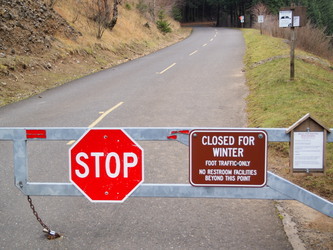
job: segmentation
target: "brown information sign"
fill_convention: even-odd
[[[217,186],[250,187],[263,187],[266,183],[267,161],[267,135],[265,131],[257,130],[235,130],[228,129],[224,130],[193,130],[190,134],[190,183],[194,186]]]

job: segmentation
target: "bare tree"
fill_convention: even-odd
[[[184,0],[147,0],[149,7],[150,5],[149,11],[151,16],[152,16],[154,23],[156,18],[156,13],[163,9],[164,10],[167,12],[170,12],[173,6],[178,5]]]
[[[257,20],[259,16],[263,16],[266,19],[269,15],[270,14],[267,6],[264,4],[260,2],[259,2],[251,8],[251,14],[254,15],[256,21]],[[259,24],[260,32],[261,35],[263,32],[263,25],[261,21]],[[267,23],[267,20],[266,21]]]
[[[88,1],[87,9],[88,15],[89,18],[94,21],[97,25],[97,31],[96,38],[101,39],[106,29],[108,29],[112,30],[116,24],[117,23],[118,15],[118,5],[120,4],[121,0],[113,0],[112,16],[111,13],[111,7],[110,0],[91,0],[93,1]]]
[[[262,15],[266,16],[270,14],[267,6],[264,4],[260,2],[259,3],[255,5],[251,8],[251,12],[256,18],[260,15]]]
[[[96,5],[97,3],[97,11],[94,16],[93,19],[97,24],[97,33],[96,35],[98,39],[101,39],[106,28],[107,23],[109,18],[110,12],[108,1],[109,0],[97,0]]]

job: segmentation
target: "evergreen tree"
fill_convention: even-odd
[[[198,21],[209,20],[213,15],[219,27],[221,16],[227,17],[232,22],[222,25],[228,25],[235,26],[239,24],[238,17],[241,15],[245,15],[250,8],[260,2],[266,5],[272,14],[278,14],[281,7],[285,7],[289,6],[293,3],[297,6],[303,6],[307,7],[307,15],[309,20],[320,28],[326,27],[326,33],[332,36],[333,30],[333,0],[183,0],[183,21]]]
[[[332,35],[333,31],[333,1],[331,0],[300,0],[300,4],[306,7],[307,7],[307,15],[311,22],[320,28],[326,28],[326,33],[330,35]]]

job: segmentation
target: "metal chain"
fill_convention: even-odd
[[[51,230],[50,229],[42,220],[39,216],[36,210],[35,209],[34,205],[33,205],[31,197],[28,194],[27,199],[30,205],[31,210],[32,208],[33,213],[37,220],[43,228],[43,232],[47,233],[48,234],[47,237],[49,239],[55,239],[61,237],[61,235]]]
[[[27,198],[30,205],[31,210],[32,208],[33,213],[37,220],[41,225],[41,226],[49,232],[52,231],[49,228],[42,220],[39,216],[36,210],[35,209],[34,205],[33,205],[31,197],[28,194]]]

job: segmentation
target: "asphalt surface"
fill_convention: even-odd
[[[23,101],[0,108],[0,127],[6,127],[220,127],[246,127],[245,98],[247,94],[242,61],[245,49],[242,33],[235,29],[195,28],[193,33],[188,39],[150,55],[92,75],[82,78]],[[85,197],[32,197],[36,210],[45,223],[52,229],[62,234],[64,238],[50,241],[45,239],[41,227],[33,215],[25,196],[14,186],[12,142],[0,141],[0,225],[1,235],[0,248],[5,249],[292,249],[288,241],[273,201],[225,199],[155,198],[138,198],[130,197],[122,204],[102,204],[90,203]],[[188,147],[176,142],[138,142],[145,151],[145,183],[188,183]],[[70,146],[65,142],[38,142],[28,142],[30,181],[53,182],[68,182],[68,150]],[[100,120],[101,112],[107,112],[106,116]]]

